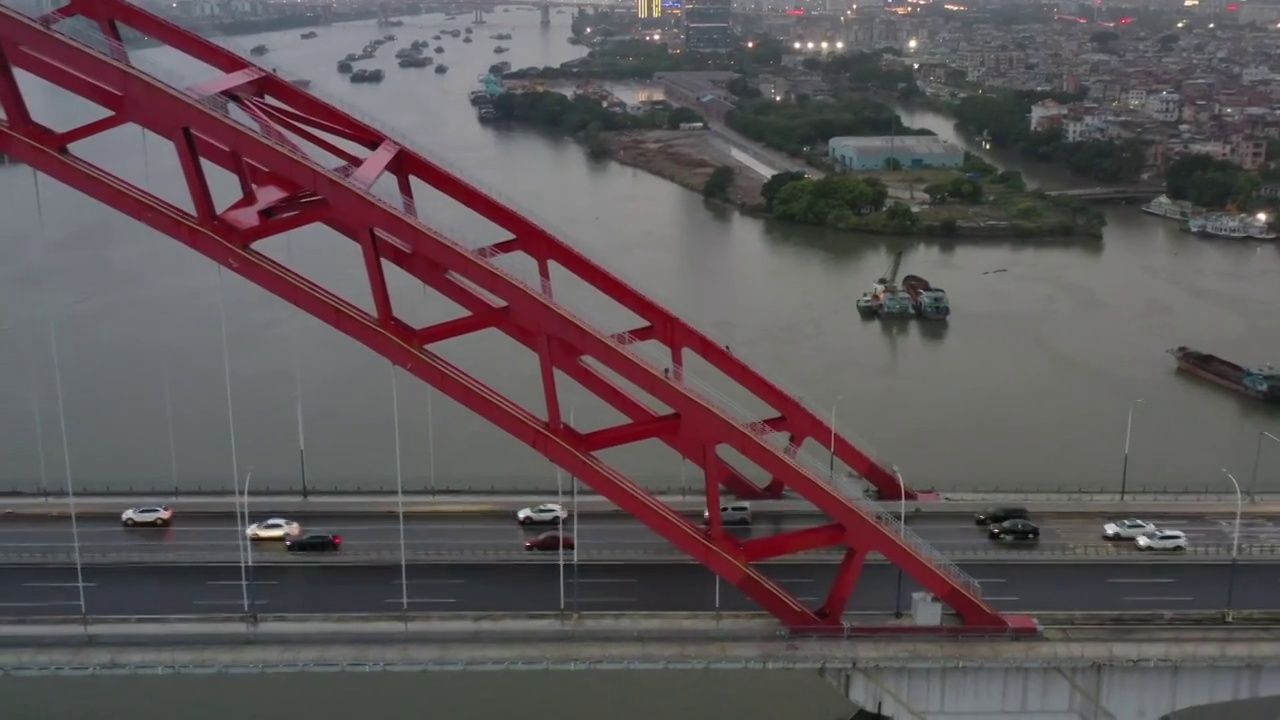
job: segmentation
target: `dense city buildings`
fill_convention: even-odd
[[[731,28],[732,0],[686,0],[683,4],[684,32],[684,44],[686,49],[698,51],[727,51],[735,44]]]

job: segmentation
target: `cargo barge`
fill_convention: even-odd
[[[1186,346],[1181,346],[1166,351],[1176,359],[1179,369],[1207,381],[1266,402],[1280,402],[1280,371],[1269,365],[1262,367],[1244,367],[1214,355],[1198,351]]]
[[[916,275],[908,274],[902,280],[902,287],[909,296],[912,309],[918,317],[928,320],[946,320],[950,313],[949,299],[945,291],[940,288],[935,288],[925,279]]]

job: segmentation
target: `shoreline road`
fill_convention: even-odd
[[[130,562],[142,557],[153,559],[172,558],[182,562],[234,562],[241,552],[242,531],[233,514],[176,517],[173,526],[162,528],[124,528],[116,518],[81,518],[76,525],[82,556],[95,562]],[[966,557],[1113,556],[1136,552],[1131,543],[1104,543],[1101,538],[1102,519],[1062,518],[1043,523],[1040,546],[1010,546],[988,540],[983,529],[965,517],[923,516],[910,518],[911,529],[941,552],[961,560]],[[515,522],[514,515],[490,516],[406,517],[404,545],[408,557],[469,559],[521,553],[525,541],[549,530],[551,526],[521,527]],[[576,533],[580,553],[593,559],[643,559],[647,556],[681,557],[668,543],[634,519],[624,516],[579,516]],[[75,546],[70,518],[0,516],[0,562],[71,562]],[[342,536],[347,558],[398,559],[401,546],[397,517],[318,513],[284,515],[301,523],[305,532],[332,532]],[[1183,516],[1168,523],[1187,532],[1193,546],[1190,555],[1222,556],[1231,543],[1233,524],[1228,518]],[[1280,518],[1254,517],[1242,526],[1241,543],[1245,557],[1280,555]],[[814,526],[815,517],[779,515],[758,517],[753,527],[729,529],[737,538],[746,539]],[[255,543],[254,555],[266,559],[285,555],[279,542]],[[274,516],[268,510],[250,515],[255,522]]]
[[[0,618],[79,617],[81,588],[89,616],[225,615],[243,612],[246,601],[258,613],[372,613],[401,611],[522,613],[560,610],[560,572],[557,565],[512,563],[407,565],[407,584],[402,584],[399,565],[254,567],[243,584],[239,565],[85,567],[81,587],[74,568],[0,567]],[[1212,611],[1226,608],[1231,564],[999,564],[963,565],[982,585],[986,600],[999,610],[1020,612],[1119,611]],[[754,604],[700,566],[690,564],[653,564],[581,563],[564,567],[565,608],[582,612],[755,611]],[[837,568],[828,564],[767,565],[766,573],[810,607],[820,604]],[[1240,565],[1235,568],[1233,610],[1280,609],[1273,590],[1273,565]],[[899,572],[890,565],[866,567],[849,608],[854,612],[893,612]],[[908,609],[915,584],[904,576],[897,607]]]

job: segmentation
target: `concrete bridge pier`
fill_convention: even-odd
[[[474,12],[474,17],[472,23],[474,25],[479,25],[486,24],[484,17],[484,12],[481,8],[476,8]]]
[[[547,3],[543,3],[539,6],[540,16],[540,25],[544,27],[551,25],[551,6]]]
[[[1003,664],[996,661],[940,666],[857,666],[847,669],[822,669],[820,674],[859,707],[898,720],[946,720],[963,717],[990,720],[1161,720],[1181,710],[1209,704],[1280,695],[1280,665],[1258,666],[1184,666],[1154,659],[1145,664],[1098,664],[1062,667]]]

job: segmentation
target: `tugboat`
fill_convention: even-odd
[[[265,55],[269,52],[269,48],[265,45],[260,44],[251,48],[250,55],[256,57]]]
[[[495,47],[493,52],[496,54],[501,54],[507,52],[508,48],[500,45]]]
[[[897,286],[896,280],[902,259],[902,251],[896,252],[890,266],[884,276],[876,280],[870,292],[863,294],[856,302],[855,306],[860,315],[866,318],[878,317],[882,319],[894,319],[910,317],[913,311],[909,295]]]
[[[438,45],[432,50],[437,54],[441,54],[445,52],[445,50],[443,46]]]
[[[448,66],[443,64],[435,65],[434,72],[438,74],[442,75],[448,72]]]
[[[353,72],[353,67],[351,62],[343,60],[337,63],[337,71],[341,74],[349,74]]]
[[[318,37],[318,33],[313,31],[309,31],[301,34],[301,39],[306,40],[310,39],[314,39]]]
[[[469,44],[473,42],[472,38],[471,36],[467,36],[463,38],[462,42],[465,44]]]
[[[1268,364],[1264,367],[1244,367],[1208,353],[1201,352],[1185,346],[1180,346],[1166,351],[1177,360],[1178,369],[1218,385],[1266,402],[1280,402],[1280,371]]]
[[[919,317],[926,320],[946,320],[950,313],[949,299],[945,291],[940,288],[935,288],[925,279],[917,275],[907,274],[902,280],[902,286],[908,295],[914,312]]]
[[[403,68],[424,68],[434,64],[434,59],[417,55],[413,55],[400,59],[398,65]]]

